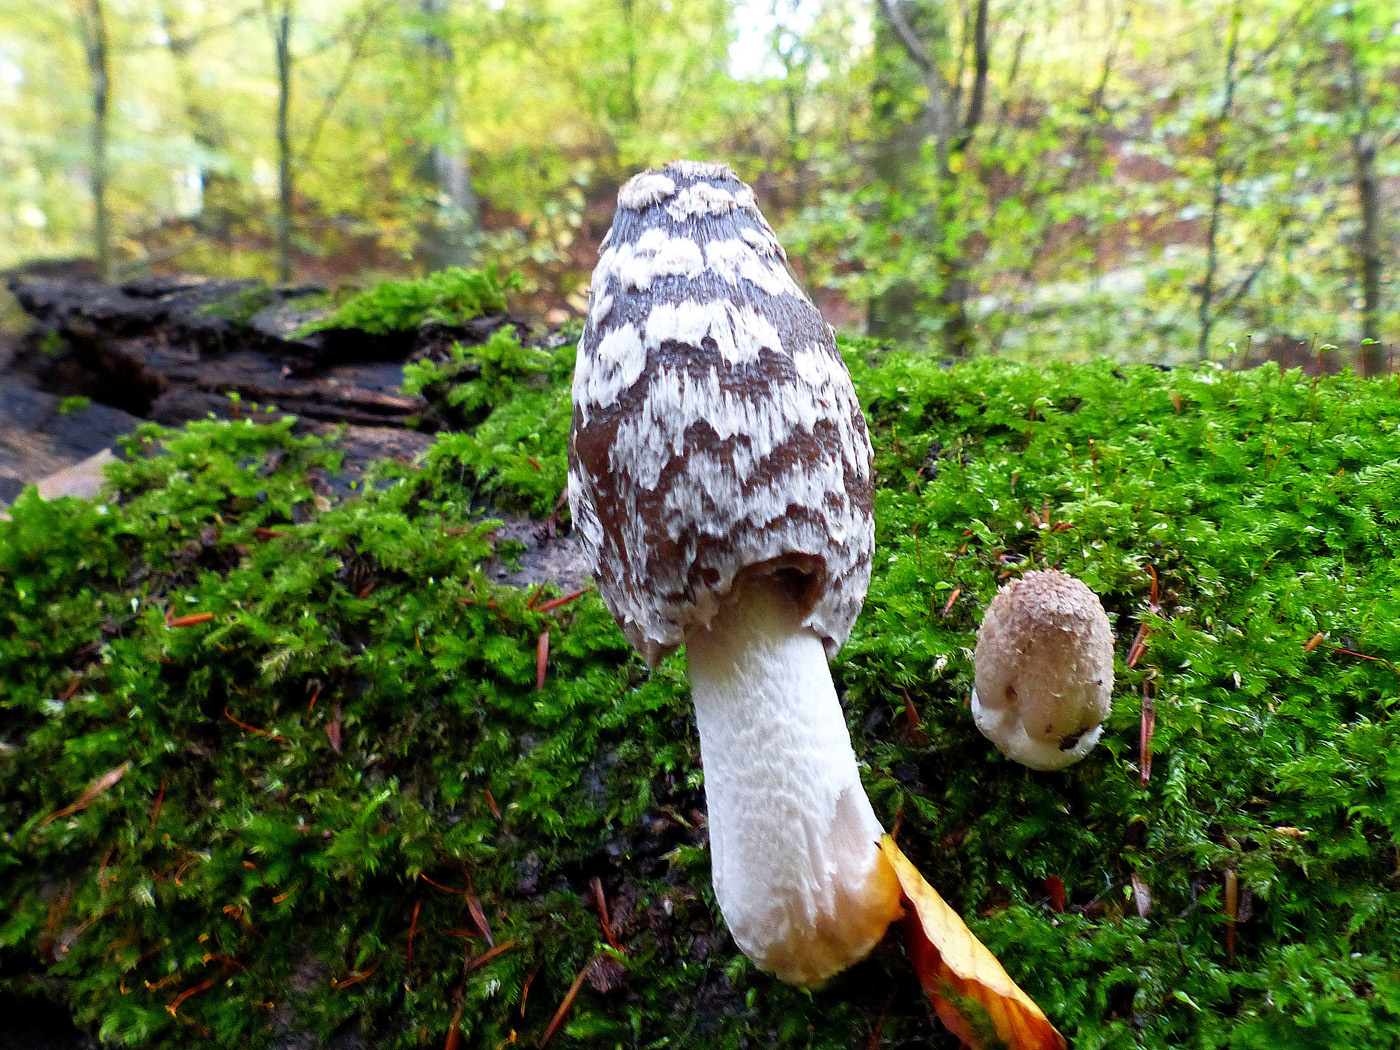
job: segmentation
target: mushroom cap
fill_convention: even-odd
[[[1030,571],[1000,590],[986,611],[979,633],[975,654],[974,718],[978,726],[1007,756],[1039,770],[1059,768],[1081,759],[1100,737],[1099,725],[1109,715],[1113,685],[1113,642],[1108,620],[1098,597],[1080,580],[1055,570]]]
[[[725,164],[679,161],[636,175],[620,189],[616,216],[593,276],[588,319],[577,349],[569,459],[569,506],[602,596],[629,640],[652,666],[679,646],[687,630],[710,623],[738,578],[780,573],[800,602],[805,621],[832,654],[848,634],[868,589],[873,543],[872,452],[863,415],[832,330],[796,282],[751,190]]]

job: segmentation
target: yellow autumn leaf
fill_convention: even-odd
[[[961,918],[911,864],[888,834],[881,838],[880,850],[897,875],[906,909],[905,928],[908,954],[922,985],[944,1024],[962,1041],[977,1050],[989,1050],[998,1045],[1014,1050],[1064,1050],[1068,1044],[1039,1008],[1015,983],[990,951],[974,936]]]

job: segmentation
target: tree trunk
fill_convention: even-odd
[[[440,139],[431,146],[427,157],[438,192],[439,209],[425,238],[425,254],[431,267],[469,266],[475,261],[480,238],[478,201],[472,186],[468,153],[461,127],[456,78],[456,54],[447,33],[447,21],[452,12],[453,0],[417,0],[425,22],[424,47],[431,59],[434,72],[432,83],[436,93]]]
[[[902,193],[924,194],[917,182],[918,173],[926,167],[923,154],[926,143],[934,147],[934,198],[922,200],[912,220],[905,222],[898,235],[928,246],[936,261],[937,287],[920,287],[909,281],[897,281],[871,304],[867,325],[870,334],[885,338],[910,340],[919,334],[922,319],[931,318],[939,324],[944,352],[955,357],[967,356],[974,347],[974,333],[967,306],[973,285],[964,243],[949,243],[943,232],[955,217],[956,161],[959,165],[984,115],[990,56],[988,37],[988,0],[977,0],[972,16],[973,78],[966,115],[959,115],[961,85],[948,82],[939,61],[949,45],[947,18],[941,6],[926,0],[881,0],[877,31],[876,117],[890,129],[876,158],[875,171],[896,196]],[[928,95],[918,116],[908,120],[894,119],[900,103],[921,84]]]
[[[1238,78],[1238,48],[1241,19],[1240,7],[1237,2],[1232,9],[1221,106],[1216,119],[1212,146],[1214,153],[1212,172],[1212,196],[1206,242],[1206,270],[1198,290],[1198,322],[1199,326],[1197,355],[1200,360],[1208,359],[1211,334],[1220,313],[1214,309],[1219,262],[1219,229],[1225,203],[1225,182],[1228,166],[1224,143],[1220,140],[1231,117]]]
[[[112,265],[111,228],[108,200],[110,111],[111,92],[110,73],[110,45],[105,11],[101,0],[86,0],[86,6],[80,16],[80,30],[89,67],[92,119],[90,131],[91,163],[89,182],[94,205],[94,247],[99,274],[105,280],[110,276]]]
[[[288,284],[292,278],[292,249],[294,182],[290,127],[293,58],[290,41],[293,12],[293,0],[283,0],[277,11],[273,12],[270,0],[264,0],[275,42],[278,83],[278,105],[276,122],[279,180],[279,198],[277,228],[277,281]]]
[[[1361,220],[1357,249],[1362,291],[1362,345],[1359,357],[1359,368],[1363,375],[1376,375],[1385,371],[1384,349],[1381,343],[1381,315],[1382,259],[1380,239],[1381,214],[1378,179],[1375,166],[1377,147],[1371,126],[1371,105],[1363,80],[1354,9],[1348,8],[1346,14],[1349,32],[1346,51],[1349,92],[1354,128],[1350,139],[1353,164],[1353,180],[1357,194]]]
[[[1362,327],[1363,343],[1360,356],[1361,371],[1366,375],[1377,375],[1385,370],[1383,347],[1380,340],[1382,261],[1380,242],[1380,204],[1378,182],[1375,170],[1375,150],[1372,146],[1354,141],[1354,175],[1361,211],[1361,226],[1358,249],[1363,297]]]

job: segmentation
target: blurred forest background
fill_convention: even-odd
[[[259,276],[334,286],[491,262],[524,275],[529,307],[556,324],[579,313],[619,184],[634,171],[677,157],[724,159],[755,186],[801,277],[837,328],[960,355],[1186,361],[1313,360],[1327,343],[1335,365],[1387,371],[1398,332],[1394,274],[1400,263],[1400,7],[1387,0],[267,0],[0,0],[0,269],[81,257],[115,280],[155,271]]]

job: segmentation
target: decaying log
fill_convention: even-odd
[[[136,415],[171,425],[213,414],[226,417],[247,410],[246,402],[272,406],[308,422],[345,422],[361,426],[408,427],[426,407],[423,400],[398,393],[404,361],[440,355],[453,343],[477,344],[511,320],[504,315],[480,317],[456,326],[432,323],[414,331],[381,334],[352,329],[330,329],[302,335],[299,330],[326,311],[324,291],[312,287],[272,288],[260,281],[154,277],[111,286],[90,279],[17,275],[8,284],[20,305],[37,323],[12,365],[45,390],[88,397]]]

